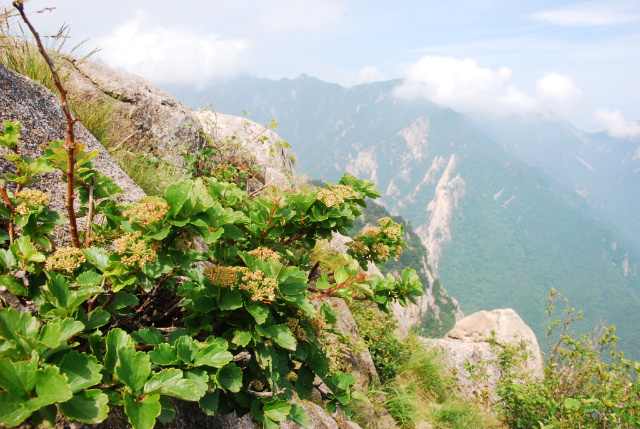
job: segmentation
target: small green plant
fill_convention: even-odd
[[[543,380],[533,379],[522,375],[521,364],[526,357],[521,349],[499,343],[500,364],[504,374],[499,386],[498,396],[502,399],[497,408],[506,425],[511,428],[532,428],[555,429],[584,428],[640,428],[640,363],[625,360],[621,352],[617,352],[615,327],[605,327],[595,334],[581,335],[578,339],[569,333],[570,325],[583,316],[567,305],[563,319],[554,319],[552,314],[561,295],[552,289],[547,300],[549,354],[546,360]]]

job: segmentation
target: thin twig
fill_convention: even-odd
[[[0,185],[0,195],[1,195],[5,205],[10,210],[11,214],[8,227],[9,229],[8,234],[9,232],[10,244],[14,243],[14,223],[13,218],[15,214],[15,209],[12,203],[4,186]]]
[[[305,231],[294,236],[275,245],[270,247],[269,250],[274,250],[279,247],[290,243],[299,239],[303,237],[308,233]]]
[[[78,248],[82,247],[80,242],[74,206],[75,194],[74,190],[75,174],[76,152],[76,144],[74,132],[74,123],[78,121],[71,112],[67,98],[67,92],[63,86],[55,66],[52,60],[46,51],[39,35],[27,17],[24,11],[24,7],[22,2],[14,1],[13,5],[19,12],[23,20],[27,25],[34,36],[40,53],[51,71],[55,86],[58,89],[63,112],[65,116],[67,124],[66,130],[65,147],[68,157],[66,176],[67,180],[67,198],[66,205],[69,221],[69,227],[72,241],[74,246]]]
[[[310,300],[314,300],[322,298],[328,296],[337,290],[345,288],[349,286],[354,283],[367,280],[370,277],[364,273],[360,273],[357,278],[346,282],[333,288],[331,288],[322,294],[311,297]]]
[[[274,397],[281,394],[285,392],[286,390],[287,389],[283,388],[278,391],[274,392],[259,392],[248,389],[245,391],[250,394],[257,397],[268,398]]]
[[[89,187],[88,213],[86,222],[85,231],[85,248],[89,248],[91,244],[91,225],[94,215],[94,195],[95,181],[95,177],[91,177],[91,184]]]

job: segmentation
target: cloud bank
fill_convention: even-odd
[[[580,117],[584,120],[593,121],[606,129],[612,136],[630,138],[640,137],[640,123],[625,119],[619,111],[612,111],[605,109],[594,109],[589,105],[586,95],[568,76],[553,72],[545,74],[535,82],[535,93],[529,94],[518,89],[512,82],[512,71],[503,66],[497,70],[481,67],[475,61],[468,59],[461,60],[450,57],[428,56],[423,58],[409,68],[404,82],[396,91],[397,96],[408,99],[425,98],[444,107],[448,107],[465,114],[479,114],[502,115],[552,112],[567,119]]]
[[[532,18],[558,25],[577,26],[599,26],[623,24],[640,21],[640,6],[638,2],[630,1],[600,0],[571,5],[558,9],[532,14]]]
[[[231,77],[242,69],[250,43],[243,39],[220,40],[216,35],[200,35],[181,28],[171,28],[159,26],[150,26],[138,19],[133,19],[114,29],[112,34],[94,41],[103,49],[96,55],[108,64],[116,65],[128,71],[138,74],[155,83],[177,82],[203,84],[210,79]]]

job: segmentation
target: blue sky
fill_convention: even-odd
[[[498,114],[553,112],[590,131],[606,129],[613,135],[640,138],[640,13],[640,0],[551,1],[463,0],[399,0],[395,2],[355,0],[242,0],[226,1],[108,0],[31,0],[26,3],[27,10],[34,11],[53,6],[55,11],[32,15],[41,34],[54,33],[64,23],[69,25],[72,38],[67,45],[89,38],[82,49],[101,48],[94,58],[156,83],[189,82],[205,87],[208,80],[230,78],[242,72],[269,78],[295,77],[302,73],[347,86],[392,78],[407,79],[398,96],[428,98],[464,113],[493,112]]]

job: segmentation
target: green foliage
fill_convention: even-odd
[[[119,206],[111,198],[121,190],[108,178],[93,170],[91,162],[96,153],[87,153],[81,143],[75,147],[76,216],[91,226],[82,233],[84,248],[57,246],[54,228],[64,223],[64,215],[48,209],[47,194],[26,187],[38,181],[38,174],[59,169],[65,178],[69,155],[63,142],[51,142],[37,161],[20,155],[18,123],[6,123],[0,142],[12,152],[4,156],[16,165],[16,173],[6,175],[0,189],[4,203],[0,208],[5,243],[0,250],[0,280],[13,300],[2,301],[0,312],[0,424],[11,427],[26,421],[36,424],[54,421],[57,412],[79,421],[96,424],[106,418],[110,406],[121,407],[134,429],[152,428],[158,418],[165,419],[173,414],[170,398],[198,402],[206,413],[250,413],[268,429],[286,419],[309,426],[301,407],[288,403],[295,391],[301,399],[311,396],[314,376],[320,377],[331,391],[325,404],[330,411],[350,404],[355,377],[331,369],[319,338],[336,317],[326,306],[317,307],[311,302],[326,296],[367,297],[387,312],[393,300],[405,305],[423,292],[418,276],[408,269],[399,278],[370,276],[359,268],[368,257],[347,257],[332,273],[320,272],[314,288],[309,287],[313,264],[310,253],[316,242],[349,228],[365,204],[363,199],[378,195],[372,183],[347,175],[333,188],[345,191],[342,200],[329,202],[321,192],[297,193],[269,189],[264,196],[250,196],[235,184],[207,177],[178,181],[168,186],[162,196],[147,197],[135,205]],[[33,314],[18,311],[25,306],[16,296],[33,303]]]
[[[615,327],[605,327],[597,334],[581,335],[578,339],[568,333],[570,325],[582,317],[581,311],[576,314],[574,309],[566,307],[564,319],[552,319],[552,312],[560,295],[553,289],[547,301],[549,347],[550,351],[545,363],[544,379],[540,380],[529,377],[521,371],[522,362],[527,358],[523,348],[502,344],[495,344],[499,353],[501,369],[504,373],[498,391],[501,401],[498,406],[498,410],[505,424],[511,428],[567,429],[572,428],[640,428],[640,363],[623,359],[621,352],[616,351]],[[609,357],[605,352],[609,349]]]

